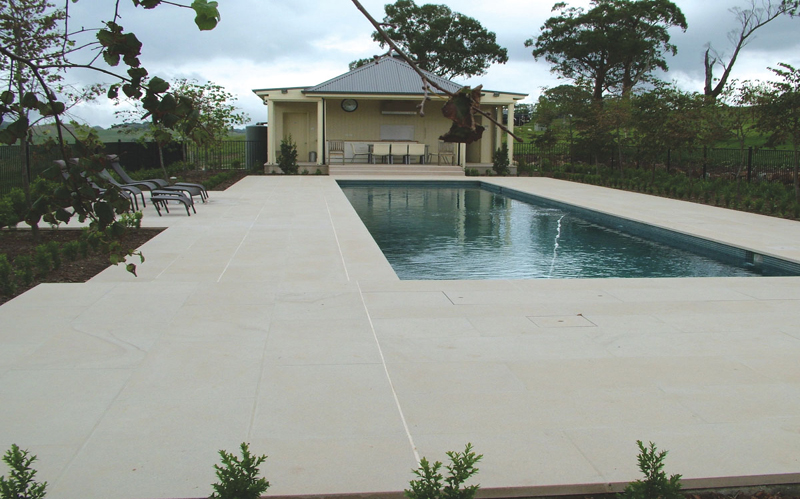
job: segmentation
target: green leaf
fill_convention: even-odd
[[[110,204],[104,201],[100,201],[94,204],[95,213],[98,215],[99,221],[102,226],[106,226],[110,224],[114,221],[114,213],[112,208]]]
[[[168,128],[173,128],[179,122],[180,118],[172,113],[167,113],[162,116],[161,121],[164,126]]]
[[[191,7],[195,10],[196,15],[195,22],[200,30],[210,30],[214,29],[221,18],[218,9],[218,3],[215,1],[208,2],[207,0],[194,0]]]
[[[171,94],[164,95],[159,104],[158,109],[161,112],[172,112],[176,108],[177,104],[175,97]]]
[[[11,144],[15,143],[18,139],[14,134],[6,129],[2,129],[4,130],[0,130],[0,143],[7,144]]]
[[[140,5],[144,7],[146,9],[150,9],[154,8],[160,4],[162,0],[133,0],[135,6],[139,6]]]
[[[34,92],[28,92],[23,95],[22,101],[22,105],[27,108],[31,108],[31,109],[35,108],[39,105],[39,101]]]
[[[119,85],[117,84],[116,84],[111,86],[110,85],[107,95],[109,99],[114,99],[118,98]]]
[[[65,109],[65,105],[61,102],[56,101],[52,103],[47,103],[41,102],[36,108],[42,116],[51,116],[63,113]]]
[[[23,138],[26,136],[29,125],[29,121],[25,115],[18,117],[20,118],[13,122],[5,129],[7,130],[18,138]]]
[[[0,95],[0,102],[7,105],[12,103],[14,101],[15,95],[13,92],[6,90],[8,91],[3,91]]]
[[[161,93],[165,92],[169,89],[170,85],[164,80],[158,77],[153,77],[148,84],[148,88],[151,92],[156,93]]]
[[[126,270],[131,273],[136,277],[138,277],[136,271],[136,265],[132,263],[128,263],[126,266]]]
[[[71,218],[72,214],[66,210],[62,208],[60,208],[56,210],[55,215],[56,220],[57,220],[64,223],[68,223]]]

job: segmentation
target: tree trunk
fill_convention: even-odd
[[[798,173],[800,158],[798,155],[798,150],[799,149],[795,148],[794,153],[794,157],[793,176],[794,186],[796,201],[800,201],[800,182],[798,177]]]
[[[163,147],[161,143],[157,141],[157,146],[158,150],[160,166],[161,166],[164,176],[165,180],[169,180],[169,176],[166,169],[164,161],[163,152]]]

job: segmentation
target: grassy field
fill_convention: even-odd
[[[93,127],[98,134],[100,142],[115,142],[119,141],[126,142],[134,142],[140,139],[147,129],[146,126],[120,126],[111,128]],[[34,143],[39,144],[43,143],[52,138],[56,137],[55,127],[52,125],[34,126]],[[232,131],[225,140],[245,140],[245,135],[244,131]],[[67,134],[70,143],[75,141]]]

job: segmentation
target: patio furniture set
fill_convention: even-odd
[[[439,141],[437,152],[429,152],[426,144],[414,142],[387,142],[383,141],[373,142],[356,141],[352,142],[340,141],[328,141],[328,158],[331,163],[339,159],[343,165],[349,157],[352,163],[356,163],[358,158],[363,158],[367,163],[375,164],[379,159],[381,163],[394,164],[396,158],[400,158],[402,163],[409,164],[415,161],[420,164],[430,163],[435,156],[437,164],[453,164],[454,158],[454,144]],[[348,145],[350,154],[347,155]]]
[[[196,214],[193,197],[198,196],[204,204],[208,198],[208,193],[203,185],[194,183],[178,182],[172,185],[166,180],[157,178],[142,180],[133,180],[121,166],[117,155],[107,155],[110,166],[123,182],[119,182],[106,168],[99,172],[99,176],[113,185],[119,188],[122,195],[130,202],[133,209],[139,210],[139,199],[141,199],[142,207],[147,207],[143,191],[149,191],[151,200],[159,216],[162,216],[161,209],[169,213],[168,203],[171,201],[184,205],[188,216],[191,216],[190,210]],[[66,164],[63,160],[54,161],[60,168],[64,178],[69,178],[69,171]],[[92,182],[92,187],[102,193],[107,190]],[[74,164],[78,163],[78,158],[73,158],[69,161]]]

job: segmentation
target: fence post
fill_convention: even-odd
[[[707,179],[707,146],[703,146],[703,159],[702,163],[703,169],[703,179]]]
[[[671,162],[671,148],[668,148],[667,152],[667,156],[666,169],[667,173],[669,174]]]
[[[750,182],[751,180],[752,175],[753,157],[753,148],[751,145],[749,148],[748,146],[747,168],[747,181]]]
[[[28,187],[31,182],[31,151],[32,145],[29,141],[25,151],[25,174],[27,181]],[[27,138],[23,139],[24,140],[28,140]]]

